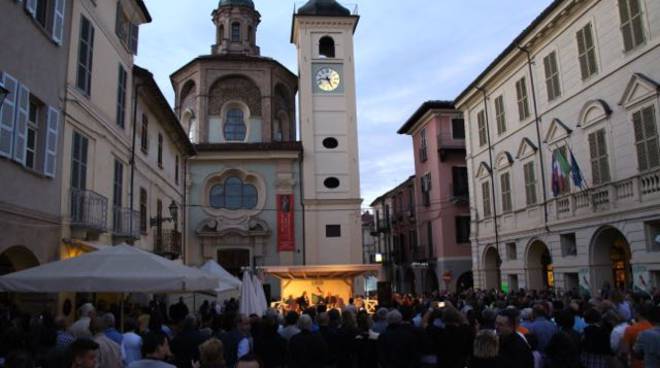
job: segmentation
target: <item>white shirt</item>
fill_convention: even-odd
[[[91,320],[91,318],[87,317],[82,317],[74,323],[69,327],[69,332],[76,338],[92,338],[91,332],[89,328]]]
[[[630,326],[627,321],[616,326],[612,331],[610,337],[610,342],[611,348],[614,353],[620,353],[620,344],[625,332],[626,328]]]
[[[134,332],[128,332],[123,335],[121,347],[122,360],[126,366],[132,363],[132,362],[140,360],[142,357],[141,352],[142,342],[142,338]]]

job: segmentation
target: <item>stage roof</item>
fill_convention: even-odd
[[[283,280],[310,279],[349,279],[369,273],[379,273],[381,269],[381,265],[377,264],[360,264],[358,265],[326,265],[304,266],[276,266],[264,267],[263,271],[276,277]]]

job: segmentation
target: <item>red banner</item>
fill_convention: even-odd
[[[295,237],[294,214],[294,198],[293,194],[288,194],[286,195],[277,195],[277,237],[278,251],[295,251]]]

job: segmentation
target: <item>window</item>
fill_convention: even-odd
[[[231,41],[234,42],[240,42],[241,37],[240,34],[240,30],[241,26],[240,23],[236,22],[233,22],[231,26]]]
[[[456,238],[456,242],[460,244],[469,243],[470,231],[470,217],[463,216],[459,216],[455,218]]]
[[[511,242],[506,244],[506,251],[507,259],[511,261],[516,260],[517,260],[517,245],[515,242]]]
[[[341,236],[341,226],[339,225],[326,225],[326,238],[340,238]]]
[[[524,165],[524,178],[526,193],[526,202],[527,206],[535,205],[537,202],[537,182],[534,162],[529,162]]]
[[[113,192],[113,203],[114,207],[122,207],[123,191],[123,166],[121,162],[115,159],[114,164],[114,169]]]
[[[577,252],[576,233],[569,233],[567,234],[560,234],[560,244],[562,252],[562,257],[571,256],[577,256]]]
[[[338,141],[337,139],[332,137],[327,137],[329,138],[325,138],[322,143],[325,148],[328,149],[334,149],[338,147]]]
[[[177,154],[175,157],[175,167],[174,171],[175,183],[177,186],[179,183],[179,171],[180,171],[179,167],[180,165],[179,161],[179,157]]]
[[[118,1],[116,9],[116,17],[115,32],[117,36],[124,44],[128,45],[129,33],[129,25],[130,23],[126,15],[123,10],[123,8],[120,1]]]
[[[582,78],[584,80],[598,73],[598,69],[596,61],[596,55],[592,27],[591,22],[577,32],[577,40],[580,66]]]
[[[421,184],[422,197],[423,205],[427,207],[431,206],[430,205],[430,201],[431,181],[431,175],[430,173],[425,175],[420,178]]]
[[[419,147],[420,161],[425,163],[428,159],[427,150],[427,144],[426,129],[422,129],[420,132],[420,149]]]
[[[452,167],[453,187],[453,195],[456,197],[468,197],[468,182],[467,167]]]
[[[593,185],[598,185],[606,183],[610,181],[610,175],[607,150],[605,130],[602,129],[588,135],[592,173],[592,179]]]
[[[319,54],[321,57],[334,58],[335,56],[335,44],[334,39],[328,36],[325,36],[320,39],[319,44]]]
[[[148,208],[148,201],[147,192],[145,188],[140,188],[140,193],[139,198],[140,204],[140,230],[142,234],[147,234],[148,212],[147,214]]]
[[[503,96],[501,95],[495,99],[495,108],[496,114],[497,128],[498,136],[506,132],[506,122],[504,105]]]
[[[257,206],[258,198],[256,187],[250,184],[243,182],[239,177],[228,177],[223,184],[214,185],[211,189],[210,193],[209,202],[211,207],[217,209],[226,209],[230,210],[247,209],[253,209]]]
[[[42,27],[47,28],[49,4],[49,0],[34,0],[36,6],[34,18]]]
[[[639,0],[618,0],[621,25],[621,29],[623,37],[625,51],[629,51],[645,42],[644,27],[643,28],[642,12]]]
[[[519,119],[522,121],[526,119],[530,116],[530,111],[527,91],[526,80],[524,77],[516,82],[516,88],[518,105]]]
[[[464,119],[452,119],[452,138],[456,140],[461,140],[465,139],[465,128]]]
[[[478,129],[479,145],[480,147],[486,145],[487,141],[487,130],[485,116],[485,110],[480,110],[477,115]]]
[[[232,108],[227,112],[226,117],[226,121],[224,127],[224,134],[225,140],[230,141],[244,141],[246,137],[247,129],[246,125],[244,121],[244,114],[242,110],[237,108]]]
[[[87,163],[88,155],[88,139],[77,132],[73,132],[73,150],[72,155],[71,178],[71,182],[70,184],[73,189],[86,190]]]
[[[148,153],[149,143],[148,130],[149,122],[148,118],[146,114],[142,114],[141,138],[141,147],[142,151],[146,154]]]
[[[340,182],[338,178],[334,177],[329,177],[324,180],[324,186],[329,189],[335,189],[339,187],[340,186]]]
[[[483,183],[482,184],[482,199],[483,211],[484,217],[490,217],[492,214],[491,200],[490,193],[490,187],[489,182],[485,182]]]
[[[510,212],[512,209],[511,185],[510,180],[510,173],[505,173],[500,176],[500,180],[502,199],[502,208],[503,212]]]
[[[159,133],[158,136],[158,142],[157,161],[158,167],[162,169],[163,167],[163,137],[161,133]]]
[[[157,222],[159,225],[157,226],[162,226],[162,222],[161,220],[163,217],[163,213],[162,215],[163,209],[163,204],[161,199],[157,199],[157,203],[156,216],[158,220]]]
[[[80,29],[80,33],[78,55],[76,85],[79,90],[88,96],[91,94],[91,85],[92,65],[94,41],[94,28],[89,20],[83,16],[81,16]]]
[[[41,106],[35,101],[31,100],[29,104],[29,116],[27,128],[27,132],[25,154],[25,166],[31,169],[36,169],[36,163],[38,154],[39,127]]]
[[[660,251],[660,220],[653,221],[647,222],[645,224],[646,231],[646,235],[648,246],[648,251],[656,252]]]
[[[428,254],[430,258],[432,258],[434,253],[433,250],[434,250],[433,231],[432,222],[428,221],[427,224],[426,228],[427,232],[427,244],[429,252]]]
[[[570,193],[570,175],[564,175],[560,178],[564,178],[561,182],[557,183],[558,187],[557,195],[559,196],[565,194]],[[565,160],[569,157],[566,146],[561,146],[553,151],[553,157],[558,157],[560,154]],[[553,185],[554,187],[554,182]]]
[[[127,78],[127,73],[123,66],[119,64],[118,71],[118,81],[117,104],[117,125],[123,129],[125,125],[126,105],[126,100]]]
[[[547,55],[544,59],[544,64],[546,84],[547,92],[549,102],[554,100],[561,95],[558,66],[557,61],[557,55],[554,51]]]
[[[655,106],[649,106],[633,114],[633,119],[635,135],[635,139],[638,159],[639,170],[644,171],[656,168],[660,166],[660,148],[658,144],[658,138],[656,126]]]

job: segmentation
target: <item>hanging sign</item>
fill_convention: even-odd
[[[294,199],[293,194],[286,194],[284,195],[277,195],[277,237],[278,251],[282,252],[285,251],[295,251],[295,237],[294,214]]]

